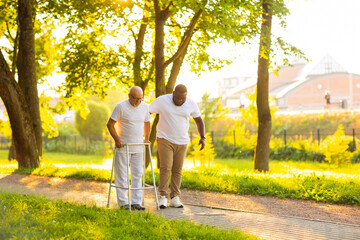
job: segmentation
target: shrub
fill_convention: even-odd
[[[358,151],[354,153],[351,160],[351,163],[360,163],[360,151]]]
[[[254,149],[250,149],[244,150],[239,147],[240,146],[229,145],[226,141],[221,139],[217,139],[214,143],[214,148],[217,158],[244,158],[253,157],[254,153]]]
[[[106,123],[109,117],[109,110],[107,106],[90,101],[88,104],[89,111],[90,111],[85,120],[80,114],[80,111],[77,111],[75,117],[75,126],[77,130],[80,134],[81,136],[92,137],[102,137],[104,131],[105,131],[106,127]]]
[[[351,153],[347,150],[349,147],[349,137],[346,137],[343,130],[343,126],[339,125],[338,129],[333,135],[326,137],[324,141],[321,143],[320,150],[325,156],[325,160],[330,164],[335,164],[339,166],[342,164],[346,163],[350,163],[351,155]]]
[[[209,133],[206,134],[206,138],[205,140],[206,144],[204,149],[200,151],[200,146],[198,146],[199,140],[198,138],[194,138],[192,142],[189,144],[188,149],[188,157],[193,159],[194,161],[194,165],[195,167],[195,162],[196,160],[200,161],[200,166],[205,166],[205,162],[206,163],[210,166],[210,162],[214,159],[216,154],[215,155],[214,148],[212,142],[211,137]]]
[[[318,162],[321,162],[325,161],[325,155],[321,153],[313,151],[308,151],[303,149],[299,149],[292,147],[283,147],[276,150],[274,150],[270,151],[270,157],[271,159],[282,160],[292,160],[297,161],[310,160]]]

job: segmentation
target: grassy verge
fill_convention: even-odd
[[[247,159],[236,160],[232,159],[217,159],[212,163],[211,167],[193,167],[192,160],[188,158],[183,173],[182,188],[222,192],[228,192],[240,194],[250,194],[266,196],[273,196],[283,198],[305,199],[324,202],[343,203],[347,204],[360,205],[360,164],[345,165],[340,168],[333,167],[325,163],[309,162],[283,161],[270,161],[270,172],[266,174],[257,173],[253,171],[253,159]],[[96,167],[102,165],[91,166],[80,164],[74,166],[67,164],[56,166],[51,162],[57,163],[65,160],[56,160],[56,155],[54,155],[52,160],[48,163],[44,156],[45,162],[40,169],[25,169],[17,170],[16,167],[5,164],[4,160],[0,160],[0,172],[13,172],[46,176],[92,179],[103,181],[110,181],[110,170]],[[63,159],[66,156],[71,159],[66,160],[66,163],[71,163],[78,162],[75,155],[62,155]],[[146,177],[146,182],[152,183],[151,173],[147,170]],[[158,184],[158,172],[156,169],[156,180]]]
[[[221,230],[213,227],[201,225],[199,226],[187,221],[169,221],[154,214],[141,212],[131,212],[123,210],[106,209],[102,208],[81,206],[60,201],[50,201],[44,198],[11,194],[0,193],[0,239],[259,239],[254,236],[233,230]]]

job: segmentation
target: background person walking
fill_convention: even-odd
[[[170,206],[182,209],[183,205],[180,201],[180,187],[182,175],[182,170],[189,140],[188,132],[189,126],[189,120],[191,116],[196,122],[198,131],[201,137],[199,144],[203,150],[205,143],[205,129],[203,121],[201,117],[200,111],[196,103],[187,97],[187,90],[184,85],[178,84],[172,94],[163,95],[154,100],[149,107],[150,113],[158,113],[160,118],[157,127],[157,149],[159,154],[160,164],[159,190],[160,194],[159,204],[162,209],[166,208],[168,203],[167,197],[168,193],[170,174],[171,176],[170,199],[171,197]]]
[[[123,144],[130,143],[150,143],[149,139],[150,129],[150,113],[149,115],[148,105],[143,102],[143,90],[139,87],[135,86],[130,89],[128,96],[130,98],[118,104],[115,108],[108,121],[107,126],[109,131],[115,142],[115,163],[114,167],[115,177],[115,185],[126,188],[127,186],[127,170],[126,151]],[[143,165],[143,146],[129,146],[131,173],[131,184],[132,188],[138,188],[142,187]],[[132,209],[139,210],[144,210],[145,208],[141,206],[143,194],[142,193],[143,190],[133,190],[131,195]],[[116,188],[118,206],[125,208],[129,208],[128,199],[126,192],[126,189]],[[117,121],[119,124],[120,130],[118,134],[115,128]],[[142,138],[145,134],[145,140]]]

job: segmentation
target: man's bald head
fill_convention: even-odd
[[[178,84],[175,88],[174,92],[182,94],[187,93],[187,89],[185,85],[182,84]]]
[[[143,91],[140,87],[136,86],[132,86],[134,87],[131,87],[128,95],[130,104],[134,107],[138,107],[143,99]]]
[[[137,86],[133,86],[132,88],[131,86],[129,93],[132,94],[136,95],[137,94],[141,94],[142,95],[143,94],[143,90],[139,87]]]
[[[186,100],[187,94],[187,89],[185,85],[180,84],[176,86],[174,91],[173,94],[173,101],[176,106],[180,106],[184,104]]]

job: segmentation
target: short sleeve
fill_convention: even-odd
[[[145,121],[143,122],[148,122],[152,119],[151,118],[149,111],[149,107],[146,103],[145,106]]]
[[[149,112],[152,113],[159,113],[159,110],[160,106],[159,108],[160,103],[159,98],[156,98],[149,106]]]
[[[190,114],[192,118],[197,118],[201,116],[201,115],[198,105],[194,102],[192,100],[193,106],[193,110]]]
[[[122,113],[121,109],[121,105],[119,103],[114,109],[110,117],[112,120],[117,121],[121,118],[121,113]]]

